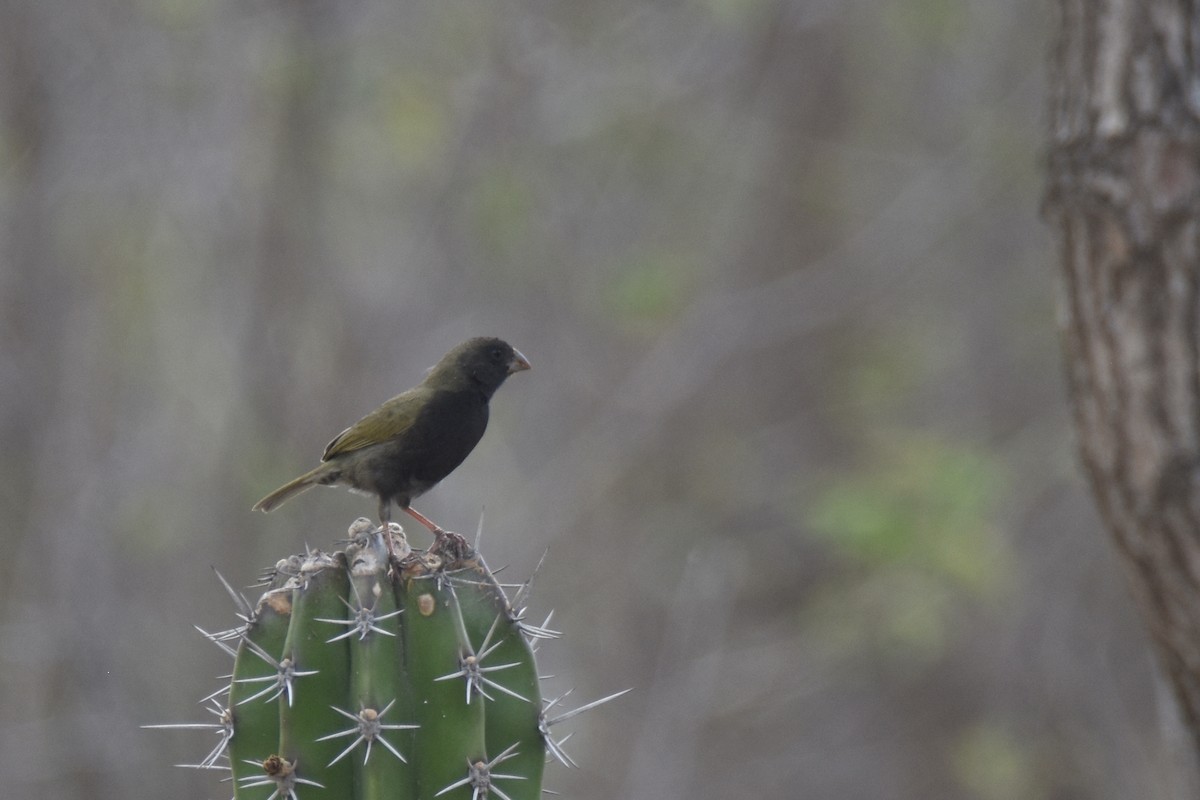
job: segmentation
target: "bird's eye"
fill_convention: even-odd
[[[493,359],[497,361],[502,360],[503,356],[501,349],[497,348],[493,348],[490,354]]]

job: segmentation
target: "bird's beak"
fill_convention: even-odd
[[[514,355],[508,365],[508,374],[531,369],[531,364],[522,353],[514,348]]]

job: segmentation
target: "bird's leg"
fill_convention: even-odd
[[[405,507],[403,510],[414,518],[429,530],[436,536],[446,533],[447,532],[431,520],[411,507]]]
[[[431,520],[411,507],[404,507],[405,511],[433,533],[435,540],[429,551],[447,554],[464,554],[469,550],[465,538],[458,534],[444,529],[437,525]],[[447,551],[447,543],[451,543],[451,549]]]
[[[391,503],[390,499],[381,499],[379,506],[379,515],[382,527],[382,535],[387,549],[388,557],[388,563],[390,564],[394,558],[394,553],[392,539],[390,531],[391,513]]]

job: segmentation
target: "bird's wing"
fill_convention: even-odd
[[[416,387],[391,399],[342,432],[328,444],[322,456],[322,461],[327,461],[333,457],[392,439],[401,435],[411,428],[427,398],[423,387]]]

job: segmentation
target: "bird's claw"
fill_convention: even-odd
[[[429,548],[429,552],[440,556],[448,562],[457,562],[469,557],[472,553],[472,549],[465,538],[460,534],[442,529],[435,532],[435,540]]]
[[[379,535],[386,550],[385,556],[389,576],[393,575],[395,568],[403,559],[409,550],[402,534],[392,530],[392,523],[385,523],[374,532]],[[397,541],[399,539],[399,547]]]

